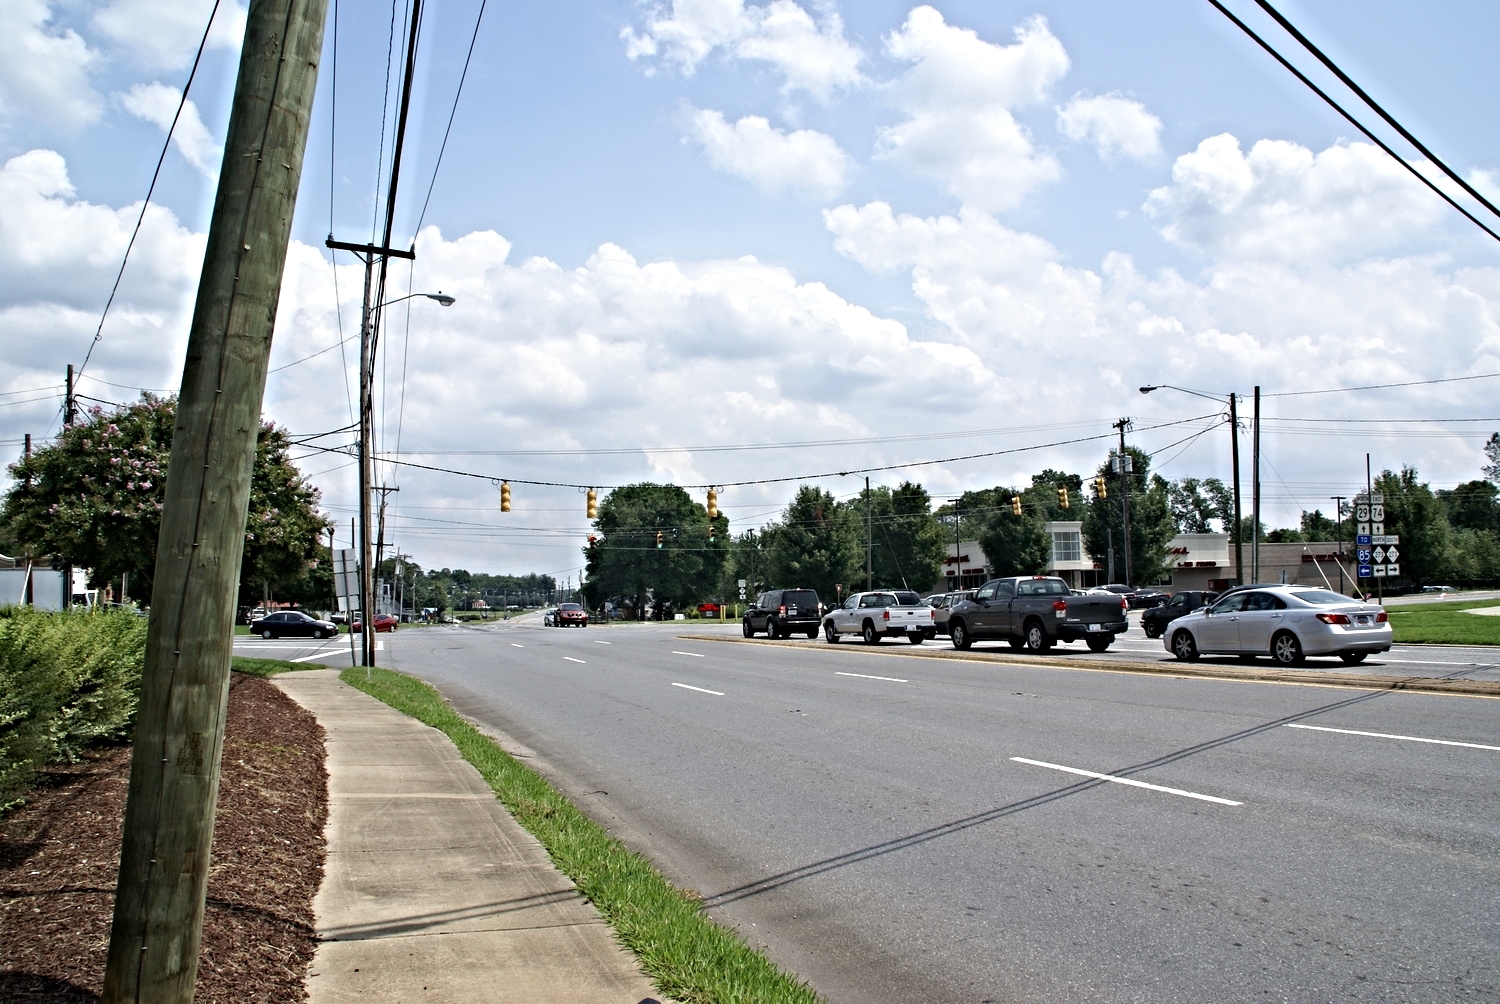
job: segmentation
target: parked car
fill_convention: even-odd
[[[974,595],[975,590],[966,590],[943,594],[938,603],[933,604],[935,612],[935,633],[939,635],[948,635],[948,621],[953,608],[965,600],[971,599]]]
[[[542,620],[543,626],[555,626],[555,616],[558,608],[547,608],[542,611]]]
[[[379,614],[374,620],[374,633],[391,632],[396,630],[399,622],[395,616],[388,614]],[[350,623],[350,632],[355,633],[362,633],[362,621],[357,619]]]
[[[272,639],[282,637],[309,637],[320,639],[333,636],[338,633],[337,626],[331,622],[319,620],[299,611],[282,611],[267,614],[251,622],[250,632],[266,639]]]
[[[1129,599],[1131,609],[1152,609],[1165,605],[1169,600],[1169,594],[1159,589],[1147,588],[1136,590]]]
[[[972,599],[960,603],[949,613],[948,630],[955,649],[968,649],[975,640],[1005,639],[1012,648],[1041,653],[1047,651],[1057,642],[1086,641],[1091,651],[1104,652],[1118,635],[1128,630],[1127,599],[1110,591],[1074,596],[1064,579],[1045,576],[1022,576],[990,580],[979,588]]]
[[[563,603],[558,606],[554,615],[554,626],[561,627],[567,627],[571,626],[584,627],[588,626],[588,615],[586,611],[579,603]]]
[[[904,637],[913,644],[920,644],[936,635],[936,609],[923,602],[916,592],[905,590],[882,590],[852,594],[841,607],[830,612],[823,620],[823,629],[827,642],[838,643],[844,634],[860,636],[866,644],[876,644],[886,637]]]
[[[1336,656],[1351,664],[1363,661],[1369,654],[1388,651],[1392,644],[1392,632],[1385,610],[1378,605],[1361,602],[1320,587],[1278,585],[1227,592],[1210,606],[1181,617],[1170,625],[1164,640],[1165,648],[1181,661],[1194,661],[1204,654],[1233,654],[1247,659],[1266,654],[1283,666],[1300,666],[1307,656]]]
[[[1445,594],[1455,592],[1455,587],[1448,585],[1427,585],[1422,587],[1422,593],[1438,593]]]
[[[1210,604],[1218,598],[1218,593],[1209,591],[1185,590],[1173,594],[1166,603],[1147,610],[1142,614],[1141,621],[1142,630],[1148,638],[1159,638],[1168,624],[1186,614]]]
[[[768,590],[759,594],[754,605],[745,612],[742,619],[743,636],[747,638],[762,630],[769,639],[788,638],[794,633],[804,633],[809,639],[817,637],[823,609],[816,591],[805,588]]]

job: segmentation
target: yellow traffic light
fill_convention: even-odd
[[[1068,490],[1065,486],[1057,489],[1060,508],[1066,509],[1070,508],[1070,504]]]
[[[663,531],[657,531],[655,541],[656,547],[660,550],[663,546]]]
[[[1096,495],[1096,499],[1103,500],[1107,498],[1107,481],[1105,477],[1101,476],[1097,476],[1094,480]]]
[[[507,513],[511,511],[511,489],[508,482],[502,482],[500,489],[500,508],[503,513]]]
[[[1014,515],[1018,516],[1022,515],[1022,504],[1019,496],[1013,496],[1011,500],[1011,508]]]
[[[708,530],[708,538],[711,542],[715,540],[715,526],[710,522]]]
[[[707,492],[707,514],[710,519],[718,518],[719,513],[717,499],[717,493],[715,489],[709,488]]]
[[[586,517],[591,520],[596,519],[598,515],[597,508],[597,494],[595,490],[591,488],[587,490],[586,501]]]

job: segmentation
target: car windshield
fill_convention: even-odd
[[[1299,590],[1291,594],[1296,598],[1313,605],[1332,605],[1353,603],[1358,601],[1346,596],[1324,589],[1310,589],[1306,590]]]
[[[575,603],[567,603],[561,605],[558,609],[561,611],[578,611],[582,609],[580,605]]]
[[[895,595],[900,605],[904,605],[911,606],[920,605],[921,601],[917,593],[909,591],[898,591]]]
[[[816,606],[818,602],[817,593],[811,590],[788,590],[783,594],[782,605],[798,607],[800,609],[810,609]]]

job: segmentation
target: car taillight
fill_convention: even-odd
[[[1316,613],[1317,619],[1327,624],[1336,625],[1347,625],[1351,624],[1351,619],[1347,614],[1339,613]]]
[[[1055,600],[1052,605],[1053,609],[1060,612],[1065,611],[1067,605],[1065,600]]]
[[[1128,599],[1122,596],[1121,603],[1122,611],[1128,611],[1129,608]]]
[[[1388,616],[1386,611],[1382,610],[1376,615],[1376,623],[1384,623],[1388,622]]]
[[[787,606],[783,605],[779,607],[779,611],[780,615],[785,616],[786,612],[786,607]]]
[[[890,618],[890,614],[889,610],[883,610],[882,615],[883,619],[888,621]]]
[[[935,621],[936,615],[936,609],[932,608],[929,612],[930,612],[930,619]]]

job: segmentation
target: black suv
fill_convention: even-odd
[[[1165,604],[1146,610],[1141,617],[1142,629],[1148,638],[1157,638],[1162,636],[1167,624],[1179,617],[1212,603],[1221,594],[1210,591],[1186,590],[1175,593]]]
[[[744,636],[748,638],[763,630],[769,638],[789,638],[793,632],[805,633],[808,638],[816,638],[820,628],[822,609],[817,593],[810,589],[768,590],[760,594],[753,606],[745,612],[742,623]]]

